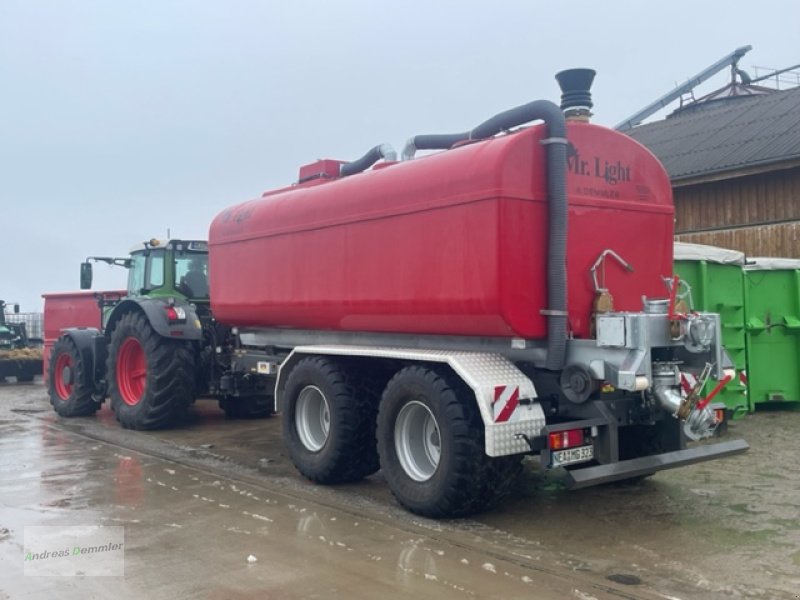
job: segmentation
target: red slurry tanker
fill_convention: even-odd
[[[332,483],[359,479],[381,469],[396,498],[411,511],[430,516],[460,515],[483,509],[507,491],[524,455],[538,455],[544,468],[567,467],[567,480],[575,487],[650,475],[656,471],[744,451],[748,445],[738,440],[687,448],[687,441],[710,437],[724,415],[697,392],[710,375],[723,385],[733,374],[720,340],[718,315],[688,312],[677,297],[678,280],[672,277],[673,209],[669,177],[653,155],[630,137],[589,122],[591,70],[561,72],[562,106],[541,100],[503,112],[465,133],[414,136],[406,145],[399,161],[390,146],[378,145],[356,162],[324,160],[302,167],[298,183],[225,210],[211,224],[208,243],[210,311],[182,298],[172,300],[200,330],[216,328],[212,353],[202,335],[170,343],[194,345],[195,367],[207,373],[203,389],[231,403],[242,395],[272,397],[282,419],[287,450],[300,473],[317,482]],[[699,375],[699,385],[681,394],[681,371]],[[416,158],[417,150],[441,151]]]

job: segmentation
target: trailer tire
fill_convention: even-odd
[[[172,426],[183,416],[194,398],[194,356],[191,346],[187,343],[162,337],[156,333],[144,315],[138,312],[131,312],[122,316],[111,334],[107,370],[107,375],[111,405],[117,419],[123,427],[138,430],[154,430]]]
[[[359,480],[377,471],[379,467],[375,436],[377,399],[367,386],[349,371],[329,358],[310,357],[300,360],[289,374],[284,391],[282,413],[282,429],[289,456],[300,473],[314,482],[326,484],[344,483]]]
[[[246,396],[244,397],[224,398],[219,401],[219,406],[225,413],[228,418],[243,419],[249,419],[264,418],[268,417],[272,414],[274,401],[271,396]]]
[[[87,366],[74,342],[69,337],[62,337],[54,344],[50,357],[48,371],[48,395],[55,412],[64,418],[93,415],[101,405],[94,400],[91,387],[86,385],[84,377]]]
[[[496,488],[518,470],[519,457],[491,459],[484,453],[483,425],[471,392],[454,379],[448,382],[449,375],[427,367],[411,366],[400,370],[388,383],[379,408],[377,436],[381,468],[393,494],[402,505],[414,513],[433,518],[463,516],[487,509],[503,494]]]

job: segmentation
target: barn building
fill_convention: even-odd
[[[679,109],[663,120],[636,127],[626,132],[655,153],[668,170],[673,186],[676,214],[675,233],[678,240],[719,246],[743,251],[750,256],[767,256],[800,257],[800,87],[782,90],[734,82],[724,88]]]

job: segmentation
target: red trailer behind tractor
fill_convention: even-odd
[[[629,137],[589,123],[593,71],[583,69],[561,72],[562,107],[541,100],[501,113],[468,132],[414,136],[398,161],[390,147],[381,144],[354,162],[324,160],[302,167],[298,183],[225,210],[210,224],[209,241],[210,310],[176,294],[162,301],[215,336],[168,340],[191,348],[195,369],[207,374],[193,394],[212,393],[231,402],[242,393],[267,395],[281,414],[286,447],[299,472],[317,483],[357,480],[381,468],[396,498],[411,511],[431,516],[464,514],[485,508],[500,496],[525,455],[538,455],[544,468],[566,467],[573,487],[650,475],[656,471],[744,451],[748,445],[739,440],[687,448],[687,441],[711,436],[722,415],[697,393],[709,375],[723,384],[733,375],[721,342],[718,315],[682,311],[672,270],[673,207],[669,179],[654,155]],[[681,395],[681,371],[699,375],[698,387]],[[92,345],[102,354],[112,333],[97,331]],[[108,385],[101,368],[93,385],[99,401]],[[151,358],[143,353],[144,391],[151,385]],[[417,150],[443,150],[417,158]]]

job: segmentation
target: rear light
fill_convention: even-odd
[[[167,306],[166,311],[167,317],[169,321],[177,323],[186,321],[186,313],[184,308],[180,307],[171,306]]]
[[[724,422],[725,418],[725,409],[723,408],[719,408],[714,410],[714,422],[717,424]]]
[[[585,429],[574,429],[572,430],[568,430],[549,433],[549,447],[553,450],[558,450],[581,446],[585,444]]]

